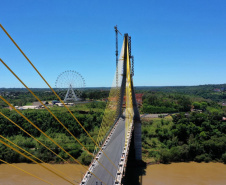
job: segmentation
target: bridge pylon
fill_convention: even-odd
[[[120,74],[116,71],[116,86],[113,80],[113,85],[109,94],[108,104],[107,104],[97,140],[99,147],[96,147],[95,151],[97,151],[89,167],[89,171],[86,172],[80,185],[89,185],[98,184],[100,181],[107,185],[123,185],[122,181],[125,175],[130,152],[132,160],[135,160],[138,165],[142,161],[141,144],[141,123],[140,116],[136,100],[133,83],[133,77],[134,71],[131,67],[133,64],[133,58],[131,55],[131,37],[125,33],[123,45],[120,56],[119,63],[116,70],[118,70]],[[97,164],[97,161],[102,164],[102,165]]]
[[[123,102],[125,93],[127,78],[127,72],[128,68],[127,61],[129,58],[129,65],[131,74],[130,75],[130,79],[132,98],[132,103],[133,109],[134,115],[133,113],[134,128],[133,132],[134,136],[134,141],[135,156],[136,160],[142,160],[142,154],[141,147],[142,149],[141,136],[141,123],[140,116],[136,100],[133,83],[133,76],[134,72],[132,68],[131,68],[133,60],[133,56],[131,54],[131,38],[127,33],[125,34],[124,35],[124,53],[123,68],[122,81],[120,91],[120,97],[118,107],[119,111],[119,117],[123,116]]]

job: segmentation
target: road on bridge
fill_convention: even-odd
[[[118,122],[118,124],[112,136],[105,149],[103,150],[105,153],[112,161],[115,165],[117,168],[122,154],[122,153],[125,143],[125,120],[121,118],[120,118]],[[97,163],[95,164],[97,164],[93,172],[96,176],[102,180],[105,184],[110,185],[114,182],[117,170],[107,158],[103,153],[99,159],[99,162],[103,164],[103,165],[113,176],[113,177],[100,165]],[[102,184],[96,177],[92,175],[90,179],[88,180],[87,185],[102,185]]]

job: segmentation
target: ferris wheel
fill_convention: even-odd
[[[85,79],[83,78],[81,74],[73,70],[68,70],[66,71],[65,71],[58,76],[55,83],[56,90],[61,99],[64,99],[64,102],[74,102],[80,100],[81,98],[82,91],[85,87]]]

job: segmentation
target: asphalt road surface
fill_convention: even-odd
[[[111,160],[115,165],[117,168],[122,154],[122,153],[125,142],[125,120],[121,118],[120,118],[117,126],[114,133],[111,138],[111,139],[105,149],[103,150],[105,153]],[[117,170],[104,154],[103,153],[99,159],[99,162],[103,164],[103,165],[113,176],[113,177],[100,165],[97,162],[97,165],[94,170],[93,173],[106,184],[108,185],[112,185],[114,181],[116,174]],[[88,179],[87,185],[105,185],[99,181],[93,174],[89,180]]]

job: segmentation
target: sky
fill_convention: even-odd
[[[66,70],[75,70],[84,77],[87,87],[110,87],[116,70],[115,57],[115,37],[114,26],[118,24],[118,29],[122,34],[127,33],[132,37],[132,53],[135,63],[135,74],[133,78],[135,86],[164,86],[187,85],[218,84],[226,83],[226,74],[225,70],[226,58],[226,0],[220,0],[126,0],[32,0],[0,0],[0,23],[7,31],[50,84],[54,88],[57,77]],[[0,32],[0,58],[31,88],[43,88],[47,87],[18,50],[1,29]],[[17,79],[0,63],[0,87],[23,87]],[[119,36],[119,51],[122,44],[123,36]]]

